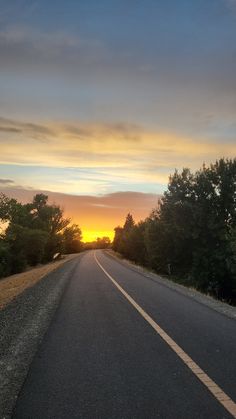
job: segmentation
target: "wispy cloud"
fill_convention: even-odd
[[[7,126],[0,126],[0,132],[4,132],[15,133],[21,133],[22,131],[21,129]]]
[[[53,130],[48,127],[41,125],[28,122],[24,122],[16,120],[9,119],[2,117],[0,117],[0,132],[7,133],[24,134],[28,137],[32,139],[32,138],[39,141],[48,141],[50,136],[54,136],[55,134]]]
[[[0,118],[0,126],[7,126],[20,131],[0,132],[1,150],[0,163],[7,168],[9,164],[15,167],[19,167],[17,174],[24,186],[29,185],[28,178],[33,186],[48,188],[52,190],[73,193],[84,193],[87,189],[89,193],[107,192],[115,190],[126,190],[132,186],[132,190],[160,190],[167,183],[169,174],[176,168],[180,169],[186,165],[193,169],[199,168],[203,162],[209,163],[220,157],[234,157],[236,153],[236,143],[230,139],[226,142],[218,143],[202,136],[181,136],[174,133],[147,129],[141,126],[125,123],[83,123],[75,122],[70,124],[56,123],[29,123]],[[11,177],[11,168],[0,173],[4,177]],[[28,166],[27,175],[21,167]],[[37,138],[41,140],[32,142],[32,138]],[[8,135],[8,141],[4,138]]]
[[[0,184],[5,185],[10,185],[15,183],[13,180],[9,179],[0,179]]]

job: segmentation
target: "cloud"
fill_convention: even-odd
[[[5,185],[14,184],[15,182],[13,180],[9,179],[0,179],[0,184]]]
[[[6,126],[0,126],[0,132],[4,132],[15,133],[22,133],[22,130],[17,128]]]
[[[135,124],[121,122],[117,123],[113,123],[109,122],[105,123],[99,122],[101,123],[91,123],[87,124],[83,123],[75,125],[68,125],[60,126],[65,135],[73,137],[80,139],[93,140],[99,137],[101,141],[107,141],[108,137],[110,139],[112,138],[118,140],[124,140],[128,142],[140,142],[143,130],[141,127]]]
[[[236,153],[236,147],[233,126],[231,137],[223,142],[218,142],[202,135],[196,136],[182,136],[175,133],[148,129],[144,127],[127,123],[90,123],[74,122],[70,124],[53,122],[49,123],[41,123],[21,122],[0,117],[0,126],[7,126],[23,132],[19,133],[13,131],[7,132],[7,142],[5,138],[6,133],[0,131],[1,150],[0,163],[4,166],[9,164],[19,168],[17,175],[23,185],[27,187],[29,178],[31,185],[69,193],[82,193],[87,191],[91,194],[116,190],[144,190],[155,191],[167,184],[169,175],[176,168],[180,169],[186,165],[192,169],[197,169],[202,165],[203,161],[207,164],[223,156],[228,157],[234,157]],[[0,175],[7,178],[11,176],[12,170],[2,171]],[[25,171],[24,166],[28,167],[27,176],[23,175]],[[206,123],[212,123],[210,117]],[[32,141],[33,137],[41,140]]]
[[[48,127],[42,125],[36,124],[29,122],[24,122],[16,120],[8,119],[9,118],[0,117],[0,134],[1,132],[17,134],[22,134],[26,135],[30,138],[33,139],[32,138],[41,142],[48,141],[49,137],[55,135],[53,131]]]
[[[19,133],[23,133],[29,136],[33,137],[41,136],[40,139],[48,139],[48,137],[53,137],[55,138],[60,137],[73,138],[80,140],[92,141],[99,138],[99,141],[106,141],[112,138],[116,140],[135,142],[140,141],[143,130],[140,126],[134,124],[121,122],[117,123],[109,123],[111,122],[103,123],[77,123],[73,125],[60,122],[55,124],[41,125],[29,122],[24,122],[17,120],[8,119],[0,116],[0,132]]]

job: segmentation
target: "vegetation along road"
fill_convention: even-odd
[[[18,398],[13,418],[58,418],[166,418],[229,418],[236,417],[236,362],[235,354],[236,344],[235,320],[194,299],[151,278],[147,278],[140,272],[102,251],[89,251],[79,258],[76,266],[71,273],[71,279],[45,336],[32,363],[28,376]]]

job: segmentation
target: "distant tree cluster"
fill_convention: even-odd
[[[80,251],[82,234],[79,226],[75,224],[70,225],[70,219],[63,217],[63,210],[58,206],[48,204],[48,196],[41,194],[36,195],[31,203],[23,204],[14,199],[9,198],[3,194],[0,194],[0,221],[7,224],[6,230],[0,236],[0,277],[23,271],[28,265],[33,266],[39,263],[44,263],[50,261],[56,252],[69,253],[75,253]]]
[[[172,275],[176,278],[198,289],[235,304],[236,300],[236,160],[221,159],[208,167],[204,166],[194,174],[188,169],[183,169],[182,173],[175,172],[169,179],[168,188],[158,206],[145,221],[135,224],[132,215],[128,214],[124,226],[115,228],[115,237],[113,243],[113,249],[119,252],[124,256],[136,262],[149,267],[157,272]]]
[[[111,247],[111,241],[109,237],[105,236],[101,238],[98,237],[95,241],[89,242],[83,244],[83,248],[84,250],[101,249],[106,249],[110,247]]]

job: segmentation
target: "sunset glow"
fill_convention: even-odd
[[[176,169],[180,170],[185,166],[195,170],[222,157],[236,157],[236,90],[236,58],[235,50],[236,28],[236,9],[234,1],[223,0],[199,2],[140,1],[136,3],[124,1],[92,0],[76,2],[54,2],[23,0],[3,1],[1,5],[2,15],[0,33],[1,74],[0,79],[1,96],[0,101],[0,190],[23,201],[35,191],[46,191],[51,200],[55,199],[82,229],[84,240],[92,240],[98,236],[113,236],[114,226],[123,223],[127,211],[133,211],[137,221],[147,216],[167,186],[169,175]],[[107,202],[110,195],[126,191],[125,199],[113,205],[93,202],[95,196]],[[131,197],[134,192],[147,194],[142,208],[140,194],[137,206]],[[78,197],[78,205],[71,205]]]
[[[97,238],[108,237],[109,237],[111,241],[113,240],[114,236],[114,231],[94,231],[86,230],[83,235],[83,241],[85,242],[89,242],[96,241]]]

